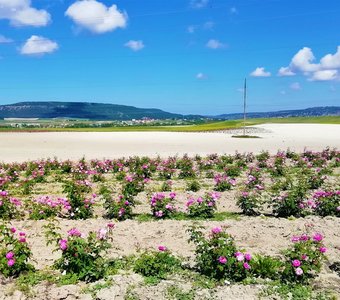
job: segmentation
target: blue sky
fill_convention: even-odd
[[[0,105],[22,101],[88,101],[131,105],[139,107],[154,107],[177,113],[212,114],[242,112],[242,88],[244,77],[248,79],[249,111],[269,111],[331,105],[340,105],[340,17],[340,1],[336,0],[163,0],[79,0],[0,0]]]

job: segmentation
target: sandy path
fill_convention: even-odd
[[[0,161],[6,162],[32,160],[40,158],[57,157],[61,159],[77,159],[84,156],[88,159],[97,158],[115,158],[125,156],[140,155],[157,156],[155,155],[165,156],[188,153],[190,155],[216,153],[221,154],[225,153],[232,154],[236,151],[243,152],[259,152],[264,149],[274,153],[279,149],[285,150],[289,147],[293,150],[300,151],[306,147],[312,150],[321,150],[328,146],[340,148],[340,125],[298,124],[266,124],[255,126],[267,130],[262,133],[257,133],[262,139],[232,139],[231,134],[223,133],[185,133],[163,132],[64,132],[38,133],[0,133]]]

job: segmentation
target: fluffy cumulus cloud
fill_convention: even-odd
[[[278,72],[278,75],[281,76],[293,76],[296,74],[288,67],[281,67]]]
[[[38,55],[40,56],[46,54],[51,53],[57,50],[59,45],[55,42],[41,36],[38,36],[34,35],[29,38],[21,48],[20,53],[24,55]]]
[[[65,15],[72,19],[79,27],[84,28],[91,31],[91,32],[100,34],[112,31],[118,28],[125,28],[127,24],[127,20],[128,18],[126,13],[119,11],[115,4],[109,7],[106,6],[102,3],[95,0],[80,0],[82,1],[77,1],[70,6],[65,13]]]
[[[250,73],[250,76],[255,77],[270,77],[271,75],[271,73],[266,71],[264,67],[257,67],[254,71]]]
[[[36,26],[34,27],[46,26],[50,22],[51,18],[50,14],[45,10],[41,9],[37,9],[32,6],[31,0],[0,0],[0,19],[5,19],[9,20],[12,26]]]
[[[292,90],[300,90],[301,88],[301,87],[300,83],[296,82],[295,82],[291,84],[290,87]]]
[[[13,41],[13,40],[2,35],[0,35],[0,44],[12,43]]]
[[[196,73],[196,79],[200,80],[204,80],[208,78],[209,77],[205,74],[201,72],[200,71],[197,75]]]
[[[206,46],[207,48],[214,49],[214,50],[217,49],[226,48],[227,46],[227,45],[223,43],[218,40],[214,39],[210,39],[207,43]]]
[[[209,0],[191,0],[190,3],[190,5],[192,8],[199,9],[206,7],[209,3]]]
[[[128,42],[124,44],[124,46],[129,48],[134,51],[138,51],[142,50],[145,46],[143,42],[144,41],[138,40],[132,40],[128,41]]]
[[[325,81],[340,80],[340,46],[338,46],[335,54],[328,54],[321,58],[319,63],[316,59],[313,53],[311,48],[305,47],[299,50],[293,57],[288,67],[281,67],[278,73],[279,76],[292,76],[296,74],[302,74],[307,77],[311,81]]]

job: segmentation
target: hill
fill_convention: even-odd
[[[97,120],[122,120],[141,119],[145,117],[156,119],[165,119],[194,118],[200,116],[186,116],[179,114],[175,114],[152,108],[148,109],[122,105],[97,103],[77,102],[22,102],[13,104],[0,106],[0,118],[73,118]]]
[[[286,110],[271,112],[251,112],[247,113],[247,118],[275,118],[298,117],[302,117],[325,116],[340,116],[340,107],[328,106],[330,107],[315,107],[303,109],[295,110]],[[224,114],[212,117],[212,118],[227,120],[234,120],[243,118],[243,113],[234,113],[232,114]]]

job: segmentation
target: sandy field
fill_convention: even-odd
[[[243,152],[259,152],[264,149],[273,153],[279,149],[284,150],[288,148],[299,152],[305,148],[313,150],[323,150],[326,146],[340,148],[340,125],[310,124],[263,124],[248,129],[247,134],[254,134],[261,137],[261,139],[236,139],[231,137],[235,132],[202,133],[150,132],[60,132],[38,133],[0,133],[0,161],[6,162],[32,160],[41,158],[78,159],[84,156],[88,159],[115,158],[126,156],[140,155],[155,156],[159,155],[163,157],[186,153],[190,155],[199,154],[203,155],[213,153],[224,154],[222,153],[232,154],[236,151]]]

